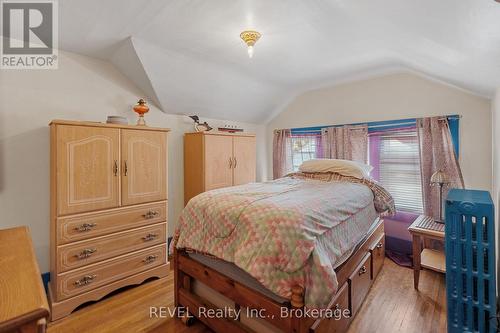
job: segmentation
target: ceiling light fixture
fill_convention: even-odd
[[[255,44],[259,39],[262,36],[259,32],[251,30],[246,30],[248,31],[244,31],[240,34],[240,38],[247,44],[248,48],[248,53],[249,59],[253,57],[254,50],[253,49]]]

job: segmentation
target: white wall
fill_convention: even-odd
[[[493,194],[492,192],[493,199],[496,204],[497,212],[499,207],[500,201],[500,89],[499,87],[492,102],[492,119],[493,141],[492,152],[493,150]],[[497,215],[497,222],[499,219],[498,212]]]
[[[28,225],[31,230],[35,248],[42,272],[49,271],[49,134],[48,123],[53,119],[104,121],[108,115],[126,115],[131,123],[135,122],[136,117],[131,108],[143,93],[108,62],[61,51],[59,55],[59,70],[0,70],[0,229],[22,225]],[[165,114],[153,106],[146,116],[147,125],[172,128],[169,138],[169,230],[170,234],[183,206],[183,133],[193,130],[191,119],[183,116]],[[239,125],[248,131],[257,133],[257,161],[265,161],[265,127],[256,125],[203,119],[208,121],[213,127],[227,123]],[[266,179],[265,164],[256,171],[258,179]]]
[[[426,116],[459,114],[463,116],[460,123],[460,160],[466,187],[470,188],[492,190],[492,160],[491,107],[489,99],[474,95],[454,87],[412,74],[401,73],[349,83],[307,92],[297,97],[279,114],[270,121],[267,126],[268,150],[268,174],[272,176],[272,133],[274,129],[341,124],[420,117]]]
[[[499,87],[492,102],[492,121],[493,143],[492,147],[493,157],[493,184],[492,195],[495,206],[496,245],[497,271],[497,296],[500,292],[500,237],[500,183],[500,89]]]

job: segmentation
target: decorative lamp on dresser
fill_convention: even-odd
[[[51,306],[51,319],[56,320],[68,315],[77,307],[85,302],[98,300],[107,294],[124,286],[138,284],[151,277],[165,278],[168,273],[167,250],[167,129],[138,126],[55,120],[50,123],[51,135],[51,278],[49,286],[49,298]]]
[[[184,204],[186,205],[190,199],[199,194],[206,191],[231,186],[240,185],[256,181],[256,139],[254,134],[242,133],[211,132],[206,132],[186,133],[184,137]]]

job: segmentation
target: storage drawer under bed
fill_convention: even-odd
[[[321,320],[316,323],[311,329],[312,332],[317,333],[341,333],[346,332],[349,325],[351,321],[352,317],[349,307],[349,288],[348,283],[345,283],[339,290],[336,295],[331,308],[334,312],[334,317]]]
[[[356,268],[351,275],[348,280],[349,286],[350,300],[351,310],[353,316],[356,314],[364,300],[371,286],[372,281],[371,278],[371,254],[367,253],[361,262]]]
[[[371,267],[371,279],[374,281],[381,270],[384,262],[385,254],[385,234],[383,234],[370,248],[372,266]]]

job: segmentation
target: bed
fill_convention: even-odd
[[[384,261],[384,233],[381,215],[394,213],[394,204],[391,196],[379,185],[371,180],[344,176],[334,173],[294,173],[278,180],[220,189],[206,192],[192,199],[182,212],[172,245],[174,256],[175,288],[175,302],[177,306],[187,307],[190,313],[180,314],[185,321],[193,315],[217,332],[249,332],[343,332],[358,310]],[[213,309],[216,316],[207,315],[206,309]]]

